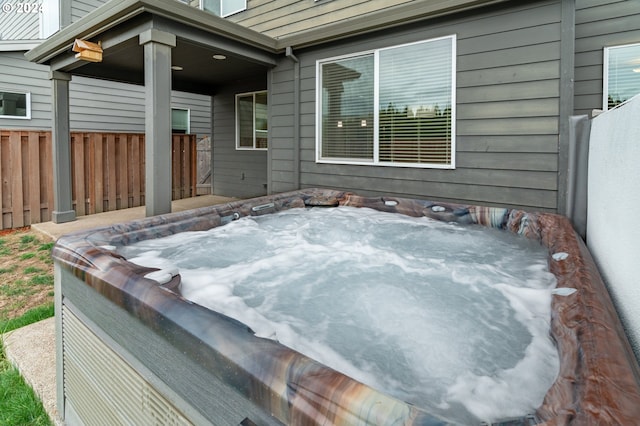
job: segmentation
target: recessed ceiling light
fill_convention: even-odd
[[[175,71],[182,71],[183,69],[183,67],[175,65],[171,66],[171,69]]]
[[[226,58],[226,56],[222,54],[215,54],[214,56],[213,54],[213,59],[220,60],[225,60]]]

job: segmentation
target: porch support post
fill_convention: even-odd
[[[57,71],[51,71],[48,76],[52,83],[52,143],[53,169],[53,195],[54,203],[52,213],[52,222],[57,223],[71,222],[77,218],[72,203],[72,185],[69,106],[69,83],[71,75]]]
[[[153,216],[171,212],[172,186],[171,140],[172,136],[171,119],[171,49],[176,46],[176,35],[154,29],[150,29],[140,34],[139,39],[140,44],[144,46],[145,104],[145,157],[146,161],[145,180],[145,195],[146,217]]]

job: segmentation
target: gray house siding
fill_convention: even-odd
[[[70,84],[70,121],[71,131],[131,132],[144,133],[144,87],[134,85],[80,77],[74,77]],[[49,130],[51,126],[51,84],[48,78],[48,67],[29,62],[24,57],[24,52],[0,52],[0,89],[27,91],[31,93],[32,116],[31,120],[0,118],[0,128],[5,129],[36,130]],[[191,132],[201,137],[211,134],[211,98],[208,96],[174,91],[172,95],[172,107],[190,109],[191,121]]]
[[[261,0],[248,0],[247,5],[247,11],[229,16],[227,19],[273,37],[280,37],[296,33],[327,24],[345,21],[355,16],[359,16],[409,2],[412,0],[398,0],[391,2],[387,0],[343,0],[321,1],[307,0],[303,1],[295,0],[281,0],[277,2]]]
[[[73,0],[71,3],[71,22],[76,22],[87,14],[108,1],[106,0]]]
[[[228,86],[213,97],[213,113],[212,162],[213,181],[212,186],[214,194],[225,196],[244,197],[251,197],[267,194],[267,150],[236,150],[235,143],[235,94],[263,90],[267,89],[266,75],[249,82],[239,83],[234,86]]]
[[[275,193],[298,189],[299,175],[298,170],[299,166],[298,159],[299,146],[296,146],[300,138],[296,137],[295,116],[295,88],[297,83],[294,77],[294,62],[288,58],[282,58],[277,66],[270,74],[270,108],[269,125],[270,131],[269,168],[270,172],[269,181],[270,192]]]
[[[0,118],[0,129],[51,129],[51,86],[48,76],[48,67],[35,64],[28,61],[24,58],[24,52],[0,52],[0,88],[7,90],[15,90],[31,92],[31,120]]]
[[[33,3],[37,6],[40,2],[28,1],[19,2],[11,1],[3,1],[1,5],[11,8],[0,12],[0,40],[33,40],[39,38],[39,13],[23,13],[27,11],[25,8],[30,8]]]
[[[640,42],[640,1],[634,0],[621,1],[607,0],[576,0],[575,82],[575,110],[577,114],[588,114],[594,109],[603,109],[603,48],[611,46]]]
[[[300,187],[329,187],[372,194],[393,193],[400,195],[469,203],[509,206],[552,211],[557,210],[558,172],[558,136],[559,130],[561,5],[558,0],[506,8],[489,9],[481,14],[471,14],[414,25],[403,29],[372,34],[325,48],[296,52],[300,62]],[[315,162],[315,141],[316,60],[436,37],[457,34],[457,162],[455,170],[320,164]],[[273,192],[295,186],[296,151],[292,124],[287,116],[279,117],[275,106],[285,107],[292,94],[286,74],[292,65],[275,70],[270,102],[273,107],[271,159]]]

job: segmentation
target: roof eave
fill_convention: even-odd
[[[38,63],[46,63],[56,56],[69,51],[75,39],[90,39],[119,24],[145,12],[164,17],[214,33],[231,38],[274,53],[277,51],[276,40],[272,38],[219,17],[173,0],[111,0],[88,14],[80,20],[72,24],[53,35],[36,47],[27,52],[25,56],[28,60]]]

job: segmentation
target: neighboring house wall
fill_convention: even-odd
[[[640,42],[640,1],[600,0],[576,0],[575,80],[575,100],[574,107],[576,114],[588,114],[594,109],[603,109],[603,48],[606,47]]]
[[[267,194],[267,150],[236,150],[236,143],[235,94],[267,89],[267,81],[256,78],[250,82],[240,83],[235,86],[228,86],[213,97],[213,112],[212,162],[213,180],[213,193],[218,195],[240,197],[251,197]]]
[[[558,136],[559,132],[561,4],[558,0],[525,5],[518,5],[507,9],[497,8],[407,26],[397,30],[374,33],[320,49],[312,49],[296,52],[300,62],[300,183],[302,187],[329,187],[375,194],[394,193],[399,195],[469,203],[509,206],[555,211],[557,207],[558,173]],[[315,163],[316,140],[315,136],[316,60],[442,36],[457,34],[457,164],[455,170],[322,164]],[[289,117],[278,118],[278,105],[288,109],[287,100],[293,98],[291,90],[292,70],[290,66],[275,69],[270,101],[273,108],[272,133],[272,192],[291,189],[295,186],[295,177],[289,183],[275,177],[294,176],[296,163],[292,124]],[[290,154],[285,153],[288,138]]]
[[[295,0],[280,0],[276,2],[253,0],[247,0],[247,11],[226,17],[229,20],[276,38],[329,24],[348,20],[355,16],[361,16],[373,12],[394,7],[401,4],[410,2],[412,0],[396,0],[392,2],[385,0],[327,0],[319,1],[307,0],[303,1]]]
[[[89,13],[95,9],[108,1],[109,0],[73,0],[71,3],[71,22],[75,22]],[[63,2],[69,0],[59,0]]]
[[[48,67],[35,64],[28,61],[24,58],[24,52],[0,52],[0,88],[7,90],[15,90],[31,92],[31,120],[19,119],[0,118],[0,129],[23,129],[27,130],[38,129],[51,129],[51,86],[48,76]]]
[[[18,2],[12,1],[4,1],[0,2],[0,6],[4,6],[0,11],[0,40],[31,40],[39,38],[39,13],[31,13],[32,7],[38,7],[39,1],[24,1]]]
[[[96,131],[133,132],[144,133],[144,87],[133,85],[75,76],[70,83],[70,126],[72,131]],[[32,115],[31,120],[0,118],[0,129],[22,129],[26,130],[39,129],[47,130],[51,128],[51,85],[48,75],[48,67],[29,62],[24,57],[24,52],[0,52],[0,88],[28,91],[31,93]],[[172,91],[172,107],[190,109],[190,117],[191,133],[197,134],[199,138],[211,135],[211,96]]]

